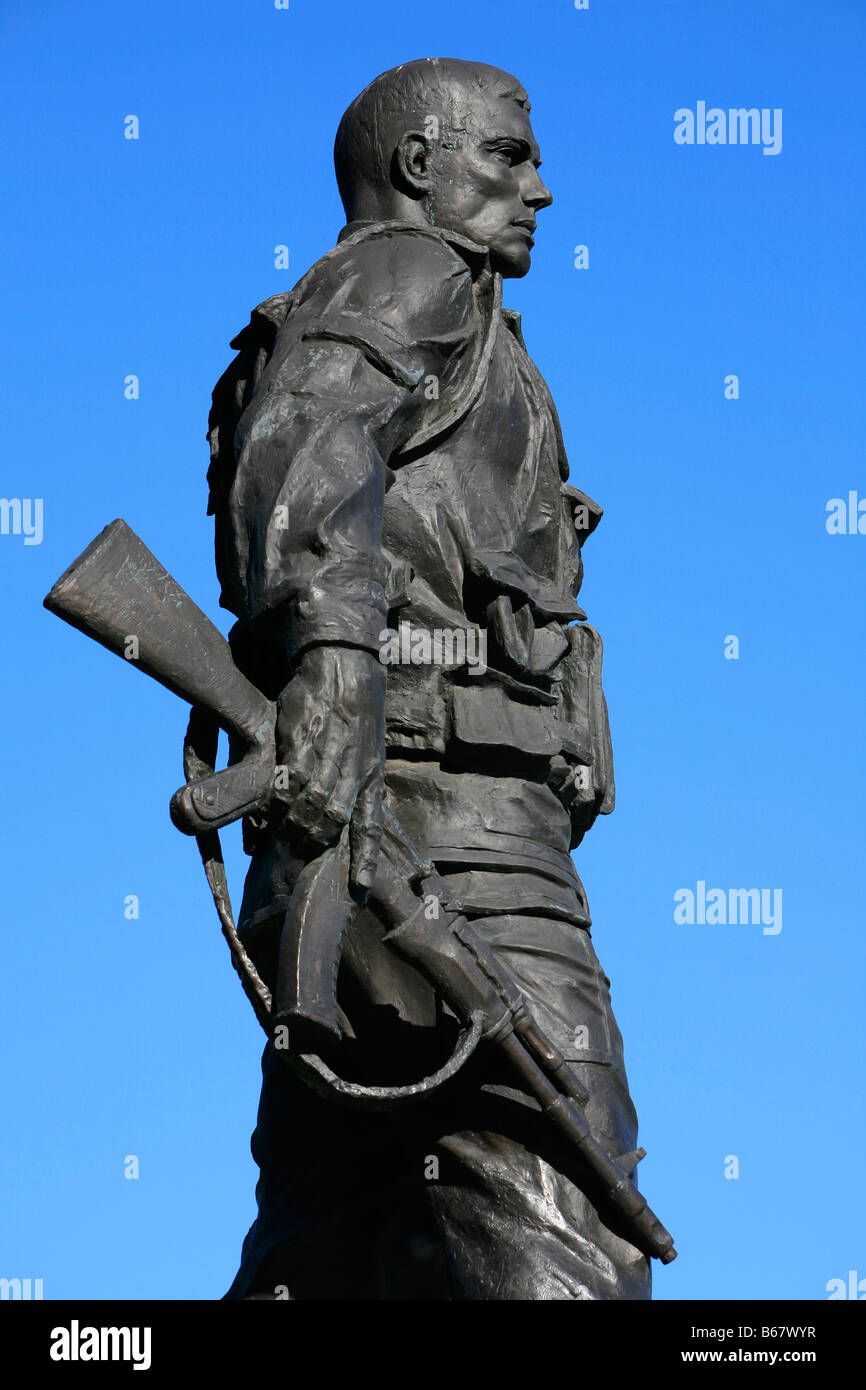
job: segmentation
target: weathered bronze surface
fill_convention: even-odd
[[[209,480],[222,604],[237,617],[229,645],[122,521],[106,529],[54,587],[45,604],[117,652],[131,631],[140,636],[140,666],[193,705],[184,759],[187,783],[171,800],[174,823],[197,838],[232,959],[268,1038],[254,1154],[259,1165],[258,1212],[228,1297],[314,1299],[649,1299],[649,1256],[674,1259],[673,1242],[636,1189],[637,1125],[607,983],[591,942],[589,907],[570,854],[615,796],[599,637],[578,605],[583,546],[602,515],[596,503],[572,485],[555,406],[523,342],[519,316],[502,308],[502,279],[528,273],[537,213],[549,204],[525,92],[513,76],[479,63],[426,58],[381,75],[351,104],[340,125],[334,155],[348,226],[293,290],[264,301],[232,344],[238,354],[213,392]],[[241,815],[250,866],[236,928],[216,831]],[[230,731],[230,767],[214,772],[218,727]]]

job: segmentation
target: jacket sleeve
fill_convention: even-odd
[[[458,374],[475,330],[471,271],[455,252],[437,239],[404,235],[356,245],[289,315],[238,425],[234,446],[237,464],[227,503],[230,544],[246,621],[268,620],[278,628],[290,659],[314,643],[346,643],[378,652],[386,617],[386,563],[380,548],[384,494],[393,477],[388,461],[418,423],[434,377],[437,396]]]
[[[575,776],[565,784],[563,803],[569,811],[572,824],[572,849],[577,847],[598,816],[610,814],[615,806],[615,784],[612,748],[607,702],[602,687],[602,639],[596,630],[587,623],[576,623],[566,629],[570,649],[561,666],[560,705],[559,713],[566,725],[575,730],[591,755],[589,764],[571,759]]]

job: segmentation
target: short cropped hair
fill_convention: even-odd
[[[402,134],[414,124],[421,131],[431,115],[439,119],[441,140],[448,141],[450,131],[461,126],[460,95],[484,91],[497,97],[514,100],[527,112],[531,109],[527,93],[515,77],[487,64],[444,58],[426,58],[405,63],[378,76],[357,96],[343,115],[335,138],[334,157],[337,183],[347,216],[351,216],[359,187],[385,188],[391,184],[391,163],[394,150]]]

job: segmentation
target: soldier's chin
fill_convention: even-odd
[[[499,248],[491,248],[491,267],[504,278],[521,278],[527,274],[531,267],[531,248],[525,244],[519,247],[512,246]]]

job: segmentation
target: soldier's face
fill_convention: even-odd
[[[460,98],[461,129],[451,132],[430,161],[432,177],[427,212],[433,224],[464,235],[490,248],[492,266],[506,277],[522,277],[529,271],[537,211],[550,205],[553,197],[539,176],[540,154],[527,113],[514,101],[481,92]]]

